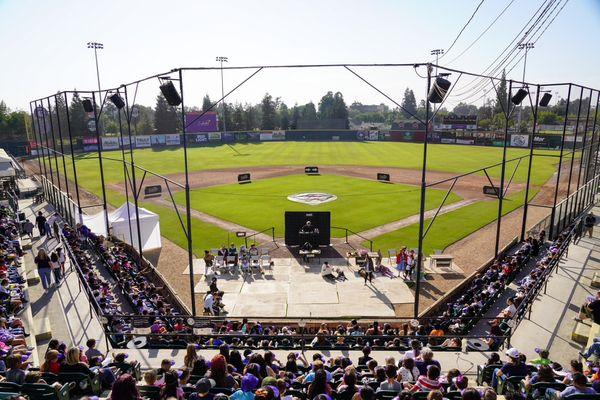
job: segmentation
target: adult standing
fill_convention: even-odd
[[[205,271],[205,277],[209,276],[208,275],[208,270],[211,269],[212,269],[214,261],[214,255],[207,250],[205,250],[204,253]]]
[[[372,283],[374,268],[374,266],[373,261],[371,257],[367,256],[364,268],[364,273],[365,271],[364,278],[364,285],[366,285],[368,280],[369,283]]]
[[[52,252],[50,256],[50,266],[52,271],[54,275],[55,285],[57,286],[59,285],[62,278],[61,269],[58,255],[56,252]]]
[[[37,255],[34,260],[34,261],[37,266],[39,276],[44,290],[47,290],[50,286],[52,282],[51,279],[51,271],[50,259],[46,253],[44,249],[40,249]]]
[[[47,234],[45,228],[47,220],[46,219],[43,215],[41,211],[39,211],[37,216],[36,219],[36,224],[39,232],[39,236],[41,237]]]
[[[585,231],[591,239],[593,232],[594,226],[596,222],[596,218],[593,213],[591,213],[586,216],[584,224],[585,226]]]

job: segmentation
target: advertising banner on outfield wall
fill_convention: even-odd
[[[150,147],[151,145],[151,141],[150,136],[144,135],[139,135],[141,136],[136,136],[135,139],[136,147],[139,148]]]
[[[461,139],[457,138],[456,141],[457,144],[461,144],[472,145],[475,143],[474,139]]]
[[[191,138],[190,142],[195,143],[204,143],[208,142],[208,138],[207,134],[199,134],[195,135],[190,135],[190,139]]]
[[[218,117],[216,112],[210,111],[204,114],[203,116],[201,112],[190,112],[186,113],[185,120],[187,133],[210,132],[216,131],[219,129],[218,124]]]
[[[102,149],[105,150],[113,150],[118,149],[120,148],[119,143],[119,138],[117,137],[104,137],[100,140],[102,140]]]
[[[168,146],[175,145],[179,145],[181,144],[180,135],[178,134],[168,134],[166,135],[165,136],[165,144]]]
[[[448,144],[455,144],[456,142],[457,141],[453,138],[441,138],[441,143]]]
[[[208,140],[211,141],[220,141],[221,139],[221,133],[219,132],[212,132],[208,133]]]
[[[510,138],[510,146],[513,147],[528,147],[529,143],[529,136],[527,135],[516,134],[512,134]]]
[[[161,134],[150,135],[151,141],[151,145],[154,146],[164,146],[166,143],[166,136]]]
[[[235,136],[233,133],[223,132],[221,136],[221,140],[225,143],[230,143],[235,141]]]
[[[121,143],[121,146],[124,147],[129,147],[130,143],[129,136],[124,136],[121,138],[119,138]]]

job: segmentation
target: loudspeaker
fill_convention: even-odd
[[[451,82],[445,79],[440,77],[436,77],[434,83],[430,89],[428,96],[428,100],[432,103],[441,103],[445,97],[447,92],[451,85]]]
[[[85,99],[81,101],[85,112],[90,113],[94,111],[93,104],[92,106],[92,101],[89,99]]]
[[[180,105],[182,101],[180,96],[173,84],[172,81],[169,81],[160,85],[160,89],[162,93],[167,101],[171,106],[176,106]]]
[[[122,109],[125,105],[125,103],[118,93],[115,93],[109,97],[110,101],[119,109]]]
[[[517,93],[511,98],[511,102],[515,105],[519,105],[523,100],[529,93],[526,89],[522,88],[517,91]]]
[[[552,97],[552,94],[548,93],[544,93],[539,103],[539,106],[544,107],[548,106],[549,103]]]

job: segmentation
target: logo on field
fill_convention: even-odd
[[[318,205],[336,200],[337,196],[331,194],[325,193],[300,193],[296,194],[290,195],[286,198],[291,201],[311,205]]]

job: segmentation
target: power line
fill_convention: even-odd
[[[443,58],[445,54],[446,54],[451,50],[466,28],[472,20],[485,0],[481,0],[474,11],[471,16],[466,23],[462,28],[450,46],[446,51],[440,58]]]
[[[451,64],[459,58],[464,54],[476,43],[484,36],[487,32],[498,20],[508,9],[514,2],[516,0],[511,0],[508,4],[497,16],[491,23],[470,45],[457,56],[447,63],[447,65]]]
[[[501,70],[515,59],[518,54],[512,56],[518,49],[518,44],[526,40],[533,30],[540,22],[544,16],[550,9],[556,0],[545,0],[521,30],[509,44],[500,54],[481,74],[482,75],[497,76]],[[471,87],[460,92],[451,94],[452,97],[460,97],[475,91],[479,91],[479,87],[488,85],[487,78],[482,77],[478,78],[475,78],[466,84],[464,88]],[[528,26],[529,28],[507,54],[506,52],[514,43]],[[529,26],[531,22],[535,18],[537,19]],[[558,4],[563,0],[559,0]],[[503,56],[502,60],[498,61]],[[496,66],[492,68],[495,64]]]
[[[476,99],[467,104],[472,104],[477,102],[486,96],[492,89],[485,87],[491,83],[487,82],[489,83],[483,87],[475,93],[460,100],[454,103],[455,105],[466,100],[475,95],[480,91],[485,89],[484,93]],[[537,38],[534,39],[533,43],[535,43],[539,40],[561,12],[567,4],[569,0],[566,0],[558,11],[553,17],[540,34]],[[506,73],[508,75],[521,61],[524,57],[523,53],[520,58],[516,61]],[[560,1],[546,18],[540,27],[533,34],[537,33],[548,19],[554,10],[559,7]],[[510,60],[509,65],[516,57],[521,53],[517,53],[514,58]]]

